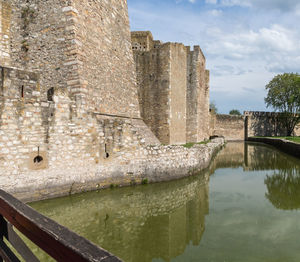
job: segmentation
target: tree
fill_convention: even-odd
[[[217,114],[218,113],[218,109],[217,109],[215,101],[211,101],[210,104],[210,110]]]
[[[278,119],[286,129],[287,136],[291,136],[293,132],[295,127],[300,121],[300,75],[297,73],[284,73],[276,76],[266,85],[266,89],[268,92],[267,96],[265,100],[267,107],[272,107],[275,111],[280,113],[278,115]]]
[[[229,113],[231,115],[241,115],[240,111],[236,109],[232,109]]]

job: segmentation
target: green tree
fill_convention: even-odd
[[[267,96],[265,100],[267,107],[271,107],[277,112],[279,112],[278,119],[286,129],[287,136],[292,136],[295,127],[300,121],[300,75],[297,73],[285,73],[276,76],[266,85],[266,89],[268,92]]]
[[[215,112],[217,115],[218,111],[215,101],[211,101],[210,104],[210,110]]]
[[[231,115],[241,115],[240,111],[236,109],[232,109],[229,113]]]

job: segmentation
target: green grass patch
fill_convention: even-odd
[[[190,143],[183,144],[182,146],[186,148],[192,148],[194,145],[199,144],[206,144],[210,142],[210,140],[206,140],[208,141],[205,141],[193,143],[192,142]]]
[[[300,137],[298,136],[294,136],[296,137],[267,137],[267,138],[282,139],[290,141],[297,143],[300,143]],[[258,136],[255,137],[262,138],[264,137]]]

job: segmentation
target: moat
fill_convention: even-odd
[[[32,207],[118,256],[126,262],[157,262],[170,261],[174,262],[207,261],[300,261],[299,245],[300,231],[300,160],[287,155],[267,146],[256,144],[229,143],[215,158],[208,169],[196,176],[171,182],[114,189],[109,189],[50,200],[32,203]],[[52,261],[43,254],[39,253],[40,261]]]

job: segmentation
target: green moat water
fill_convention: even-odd
[[[200,261],[233,262],[247,261],[256,262],[260,261],[285,262],[300,261],[300,160],[294,158],[268,147],[256,144],[228,143],[211,164],[209,169],[194,177],[166,183],[116,189],[109,189],[62,198],[32,203],[32,207],[118,256],[126,262],[161,262],[165,261],[180,262]],[[41,261],[51,261],[40,253]]]

